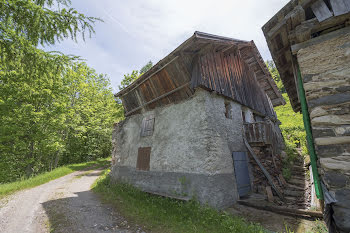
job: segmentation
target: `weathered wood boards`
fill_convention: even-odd
[[[350,1],[346,0],[330,0],[330,2],[334,15],[334,16],[338,16],[344,14],[345,14],[350,11]]]
[[[243,139],[243,140],[250,154],[254,159],[261,169],[268,180],[270,184],[277,194],[281,200],[285,200],[283,195],[281,191],[274,183],[273,180],[268,172],[261,163],[258,158],[255,154],[253,150],[250,146],[244,136]]]
[[[193,71],[191,85],[192,88],[203,87],[219,94],[230,98],[238,102],[255,110],[263,115],[274,116],[274,113],[269,104],[265,94],[259,85],[253,73],[249,67],[238,54],[231,53],[227,54],[213,51],[199,57],[198,61]]]
[[[332,12],[329,10],[327,6],[323,0],[319,0],[317,1],[311,5],[311,8],[317,18],[319,22],[321,22],[333,16]]]
[[[166,57],[160,61],[132,84],[115,95],[121,99],[127,116],[145,111],[187,99],[194,94],[194,88],[200,85],[207,87],[207,89],[216,91],[219,94],[224,95],[254,109],[264,115],[270,115],[270,111],[267,103],[266,93],[274,106],[284,104],[284,100],[278,90],[261,57],[259,52],[253,42],[239,40],[207,34],[208,33],[195,32],[194,35],[187,40]],[[230,56],[238,51],[244,56],[243,60],[222,60],[222,56]],[[205,76],[201,76],[203,69],[209,69]],[[250,62],[245,67],[241,67],[243,62]],[[239,70],[233,70],[232,66],[238,65]],[[251,92],[255,93],[258,97],[251,96]],[[206,85],[202,85],[203,80],[207,80]],[[255,101],[262,96],[262,100]],[[200,66],[204,61],[206,65]],[[207,58],[206,54],[211,54]],[[191,81],[191,86],[187,85]],[[236,85],[238,82],[243,84]],[[252,49],[245,49],[248,47]]]

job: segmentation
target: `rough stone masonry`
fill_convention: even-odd
[[[116,125],[113,134],[113,162],[111,176],[113,180],[121,180],[132,184],[146,191],[179,198],[195,197],[202,203],[206,203],[217,208],[226,207],[236,202],[238,197],[232,158],[232,151],[246,151],[242,137],[242,105],[197,87],[194,95],[189,99],[176,104],[172,104],[139,114],[133,115]],[[139,147],[151,147],[150,164],[149,172],[136,169]],[[151,114],[155,115],[154,131],[151,137],[140,137],[142,119]],[[226,105],[230,106],[230,118],[225,117]]]
[[[318,162],[319,170],[322,180],[330,192],[337,201],[333,206],[334,214],[333,216],[337,226],[350,233],[350,33],[349,33],[303,49],[298,52],[298,60],[303,78],[305,92],[308,105],[316,151],[319,159]]]

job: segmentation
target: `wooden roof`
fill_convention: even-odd
[[[192,77],[193,63],[198,57],[210,52],[217,52],[226,53],[239,52],[240,55],[254,73],[262,90],[269,96],[273,105],[277,106],[285,103],[283,98],[278,90],[276,85],[267,69],[263,60],[253,41],[246,41],[223,37],[200,32],[196,32],[188,39],[167,56],[161,60],[148,71],[130,85],[115,95],[121,98],[127,115],[137,113],[144,107],[152,108],[173,102],[188,98],[193,94],[193,90],[190,85]]]
[[[295,55],[299,49],[307,46],[306,42],[313,38],[317,37],[346,26],[349,21],[350,15],[350,0],[291,0],[274,16],[262,27],[269,48],[273,59],[280,74],[282,80],[290,99],[294,111],[300,111],[300,103],[298,97],[296,81],[293,68],[296,61]]]

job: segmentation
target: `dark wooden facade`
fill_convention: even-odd
[[[211,52],[199,57],[195,63],[192,71],[191,88],[202,87],[209,90],[214,91],[218,94],[228,97],[264,115],[273,116],[275,117],[275,113],[269,104],[264,91],[262,90],[257,81],[254,74],[240,56],[239,54],[233,53],[228,54],[217,52]]]
[[[201,87],[236,101],[254,110],[260,115],[276,117],[272,107],[285,103],[264,63],[253,41],[244,41],[221,37],[195,31],[194,35],[187,40],[166,57],[159,62],[132,84],[115,95],[121,99],[126,112],[126,116],[139,113],[143,109],[148,110],[186,99],[193,95],[195,88]],[[269,102],[267,95],[271,101],[272,105]]]

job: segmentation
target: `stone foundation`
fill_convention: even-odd
[[[334,214],[333,216],[336,226],[344,232],[350,232],[350,33],[346,34],[300,50],[297,56],[303,78],[305,92],[309,110],[314,140],[318,157],[319,172],[323,181],[327,188],[337,201],[333,206]]]
[[[216,208],[220,208],[227,207],[233,204],[236,198],[236,190],[233,184],[235,182],[233,173],[229,174],[214,174],[216,175],[175,172],[147,171],[139,171],[134,168],[123,166],[114,166],[111,171],[112,181],[116,182],[120,181],[132,184],[144,191],[171,197],[175,197],[179,199],[187,199],[194,198],[203,204],[207,204]]]

